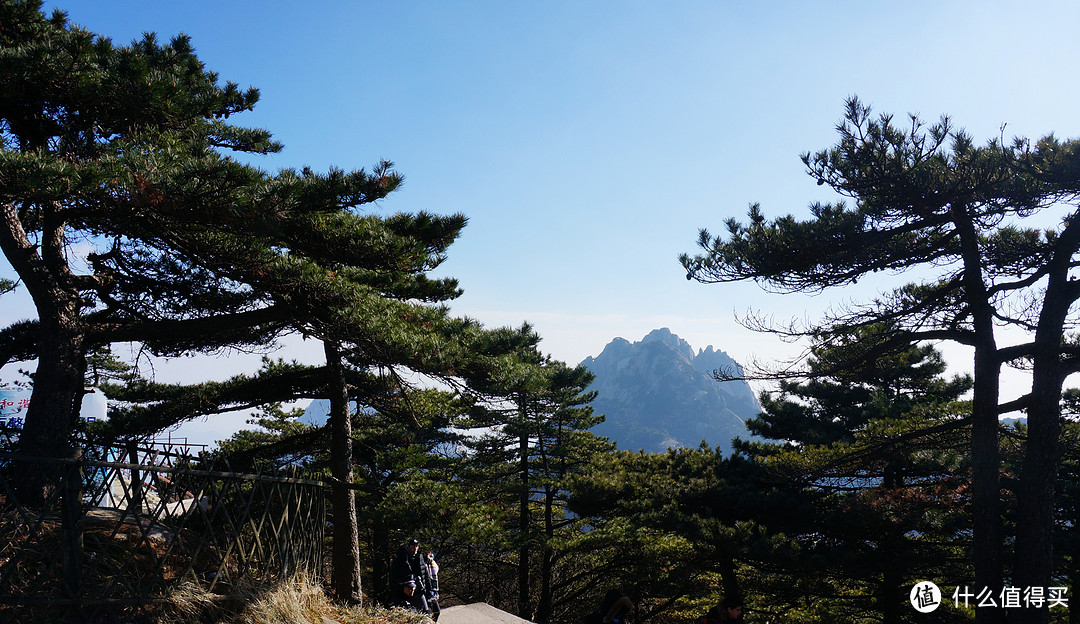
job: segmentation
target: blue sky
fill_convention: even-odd
[[[464,212],[470,223],[439,273],[456,276],[466,292],[452,308],[494,326],[532,321],[544,338],[543,350],[574,364],[620,335],[634,342],[656,327],[666,326],[698,348],[712,345],[743,361],[791,356],[797,348],[741,328],[733,317],[751,307],[781,319],[814,314],[846,297],[865,297],[869,291],[802,297],[765,295],[753,284],[710,286],[687,281],[676,259],[680,252],[693,251],[699,227],[721,230],[724,218],[744,215],[749,202],[761,202],[766,215],[803,214],[810,201],[832,199],[805,175],[798,154],[831,146],[846,96],[857,95],[880,112],[918,113],[930,121],[947,112],[981,142],[1005,129],[1005,135],[1080,137],[1080,3],[979,1],[833,2],[560,2],[361,2],[205,1],[167,2],[82,0],[45,4],[67,10],[71,20],[123,44],[149,30],[166,39],[179,32],[189,34],[203,61],[224,79],[258,87],[263,96],[255,111],[235,118],[238,123],[268,128],[285,146],[283,153],[256,161],[271,171],[282,167],[365,168],[386,157],[407,177],[405,187],[381,203],[380,211]],[[183,378],[211,368],[183,360],[158,366],[161,377]],[[318,347],[293,345],[280,357],[317,357]],[[0,322],[18,314],[20,304],[6,299]],[[956,371],[969,366],[964,353],[949,351]]]

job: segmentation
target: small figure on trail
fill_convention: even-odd
[[[430,583],[427,593],[428,606],[430,608],[432,619],[437,622],[440,614],[439,599],[439,583],[438,578],[439,566],[434,558],[434,551],[429,548],[426,552],[424,558],[424,565],[427,571]]]
[[[391,571],[391,583],[401,583],[411,579],[414,584],[415,591],[412,595],[412,603],[417,610],[423,613],[430,613],[426,595],[431,585],[427,569],[419,553],[419,540],[411,539],[400,547],[392,562]]]
[[[619,589],[611,589],[606,593],[598,610],[586,616],[586,624],[622,624],[633,608],[632,602]]]

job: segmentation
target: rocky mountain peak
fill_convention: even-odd
[[[592,430],[617,442],[620,448],[658,452],[677,447],[696,447],[704,440],[707,444],[729,449],[732,437],[749,437],[743,420],[757,415],[759,407],[753,392],[744,381],[717,381],[713,376],[714,369],[741,374],[742,368],[725,353],[710,346],[695,352],[691,345],[666,327],[650,331],[641,341],[632,343],[623,338],[615,338],[597,357],[588,357],[581,363],[597,376],[592,387],[598,394],[592,405],[597,412],[605,414],[606,420]]]
[[[678,354],[683,357],[688,361],[692,361],[695,357],[693,350],[689,343],[670,331],[668,328],[661,328],[652,331],[641,340],[641,344],[658,343],[665,345],[671,348]]]

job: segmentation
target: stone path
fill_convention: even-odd
[[[474,604],[454,606],[442,609],[438,624],[532,624],[531,622],[495,608],[485,603],[474,603]]]

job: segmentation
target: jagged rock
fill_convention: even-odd
[[[314,399],[309,403],[299,421],[304,424],[316,427],[321,427],[327,423],[330,405],[329,400],[323,399]]]
[[[669,448],[697,447],[702,441],[730,452],[730,440],[735,437],[749,438],[744,420],[758,415],[759,406],[752,390],[744,380],[717,382],[712,373],[718,369],[737,376],[743,372],[741,366],[725,353],[710,346],[697,352],[685,341],[666,328],[653,330],[639,342],[631,343],[622,337],[612,340],[598,356],[587,358],[581,363],[597,377],[590,389],[599,392],[592,405],[597,412],[605,415],[605,421],[592,430],[615,441],[619,448],[661,453]]]

